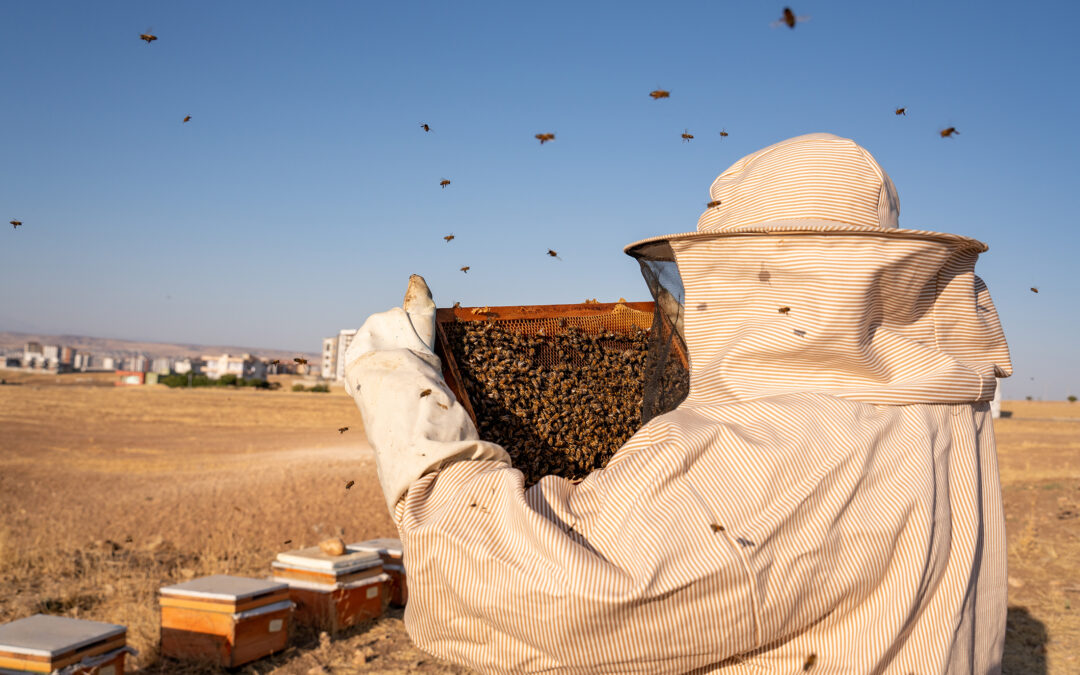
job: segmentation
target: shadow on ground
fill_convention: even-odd
[[[1048,673],[1046,657],[1049,635],[1045,624],[1030,614],[1028,608],[1013,606],[1008,608],[1007,623],[1002,668],[1003,675],[1044,675]]]

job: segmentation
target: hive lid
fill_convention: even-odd
[[[52,658],[104,640],[126,634],[126,626],[55,616],[38,614],[0,626],[0,650],[15,654],[22,654]]]
[[[213,575],[170,586],[162,587],[160,593],[167,596],[182,596],[229,601],[238,601],[253,597],[287,589],[287,585],[263,579],[257,579],[225,575]]]
[[[403,553],[402,545],[400,539],[386,538],[380,538],[347,545],[346,549],[349,551],[373,551],[381,555],[386,555],[396,557],[401,557]]]
[[[276,562],[305,569],[324,571],[341,574],[381,564],[381,559],[377,552],[365,550],[349,551],[339,556],[334,556],[323,553],[318,546],[307,548],[278,554]]]

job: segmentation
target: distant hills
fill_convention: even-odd
[[[289,360],[297,356],[307,358],[313,365],[320,360],[321,354],[314,352],[300,352],[277,349],[228,345],[210,345],[151,342],[92,337],[77,335],[50,335],[16,332],[0,332],[0,352],[21,351],[26,342],[35,341],[45,344],[56,344],[102,356],[130,355],[134,353],[143,354],[151,358],[162,357],[196,357],[206,354],[219,354],[224,353],[237,354],[248,353],[263,358]]]

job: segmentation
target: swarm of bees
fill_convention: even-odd
[[[954,127],[949,127],[943,129],[939,132],[941,137],[945,138],[953,136],[954,134],[958,135],[959,134],[958,130]]]
[[[149,44],[158,39],[157,36],[149,32],[140,34],[139,38]]]
[[[590,335],[571,328],[551,337],[516,334],[487,321],[464,321],[446,325],[450,347],[473,405],[480,437],[501,444],[511,455],[513,466],[524,472],[526,485],[532,485],[545,475],[552,474],[577,479],[604,465],[612,455],[640,426],[648,332],[638,330],[630,334],[605,333]]]
[[[448,243],[454,239],[456,235],[450,234],[443,237],[443,239]]]
[[[688,142],[695,137],[685,128],[684,131],[681,135],[683,142]]]
[[[895,115],[899,116],[904,115],[902,116],[906,116],[906,107],[900,107],[895,109]]]
[[[431,130],[430,126],[426,123],[420,123],[420,127],[426,132],[430,132]]]
[[[459,269],[464,273],[468,273],[468,271],[472,268],[469,266],[464,266]]]
[[[451,181],[447,179],[442,179],[439,183],[441,187],[445,189],[446,186],[450,185]]]
[[[13,229],[17,229],[18,227],[22,225],[22,221],[21,221],[17,219],[13,219],[8,222],[13,226]]]
[[[542,145],[546,142],[555,140],[555,134],[551,133],[539,133],[534,136],[539,140],[541,145]]]
[[[811,17],[807,16],[796,16],[790,7],[784,7],[781,18],[771,23],[770,26],[774,28],[784,25],[788,26],[790,29],[794,29],[797,23],[808,21]]]
[[[656,100],[670,97],[670,92],[666,90],[658,89],[650,92],[649,96]]]

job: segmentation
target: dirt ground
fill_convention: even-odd
[[[0,623],[42,611],[128,625],[128,642],[141,652],[128,662],[147,674],[213,672],[161,659],[157,652],[158,612],[154,593],[160,587],[213,572],[265,577],[277,552],[309,545],[338,532],[349,541],[396,535],[378,488],[372,456],[351,399],[338,389],[328,394],[216,389],[172,390],[162,387],[112,387],[110,377],[14,375],[0,389],[0,589]],[[996,423],[1009,539],[1010,604],[1005,673],[1080,673],[1080,579],[1074,574],[1080,551],[1080,404],[1009,402],[1003,408],[1012,415]],[[241,668],[238,672],[267,674],[465,672],[411,647],[398,610],[332,638],[298,631],[287,651]]]

